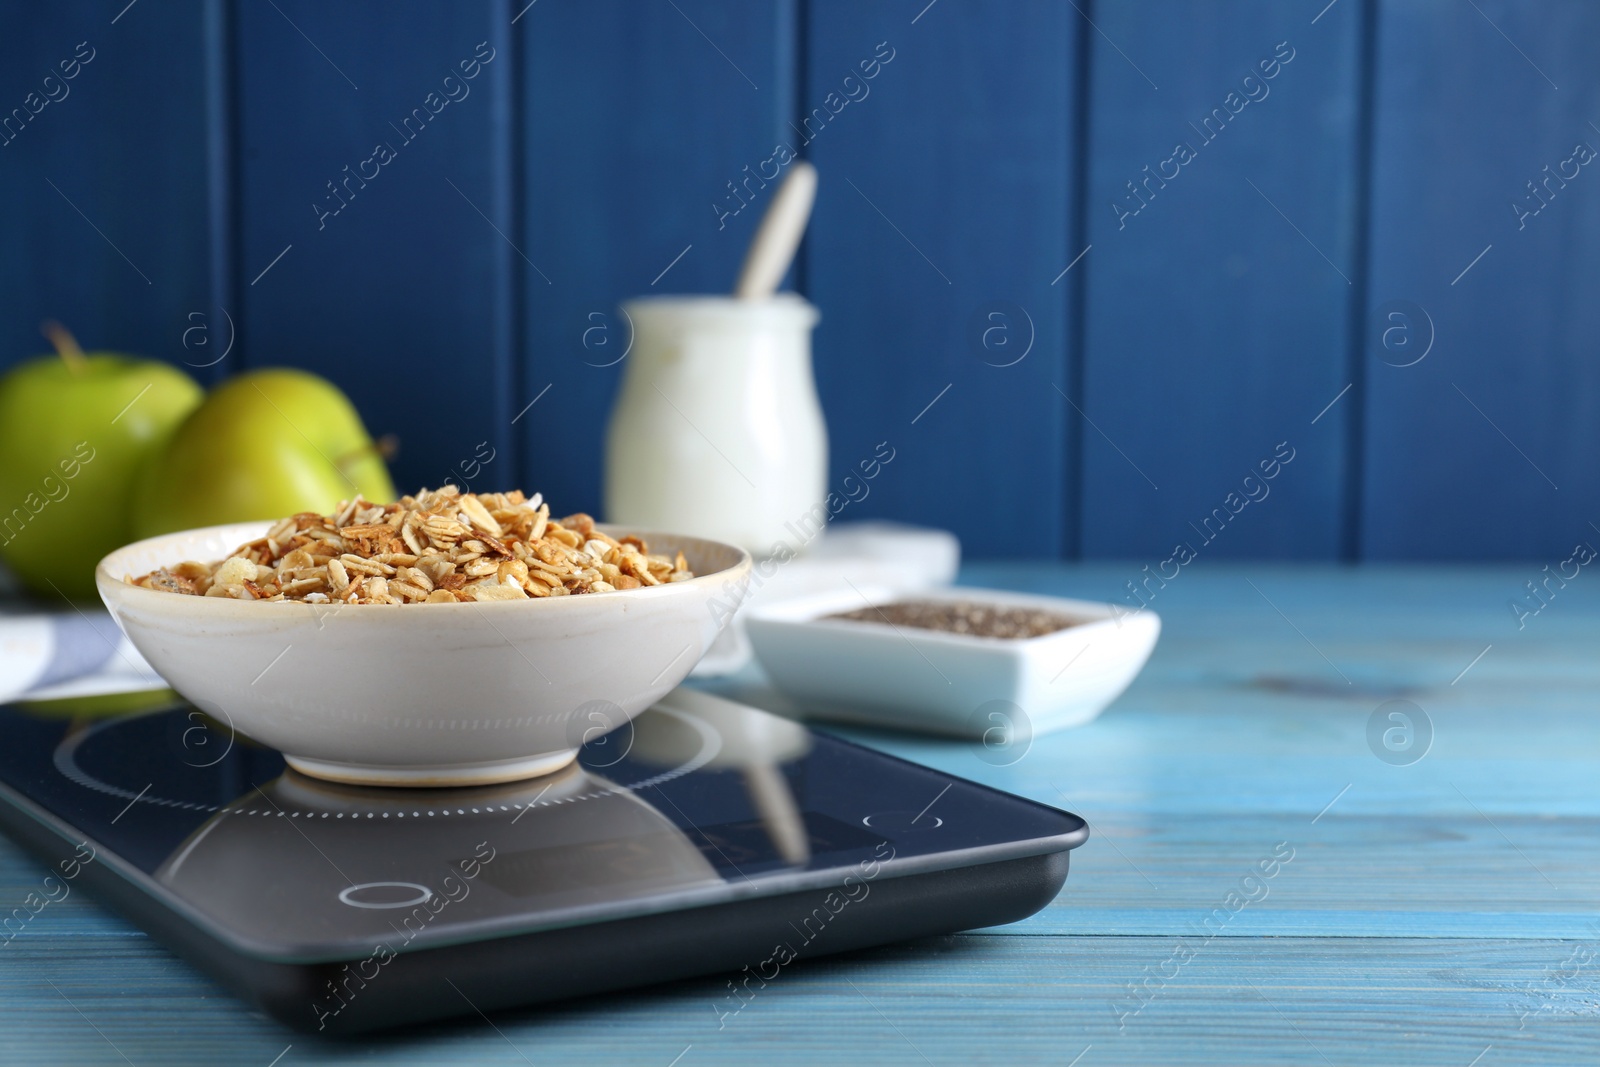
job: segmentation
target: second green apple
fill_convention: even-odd
[[[391,502],[396,495],[382,456],[349,400],[332,383],[307,372],[280,368],[249,372],[230,379],[215,388],[144,468],[134,495],[133,526],[137,537],[226,523],[274,519],[303,511],[332,513],[341,501],[360,495],[373,502]]]

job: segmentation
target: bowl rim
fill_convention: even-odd
[[[529,602],[563,602],[592,603],[591,597],[598,596],[600,603],[615,602],[616,598],[639,599],[652,596],[677,595],[689,589],[704,590],[746,577],[753,566],[753,556],[741,546],[695,535],[642,530],[624,524],[596,522],[596,528],[612,534],[619,530],[646,540],[656,538],[698,542],[737,553],[735,561],[727,567],[678,582],[601,593],[482,602],[473,601],[429,605],[435,618],[442,611],[476,608],[481,611],[525,610]],[[135,585],[109,566],[115,558],[134,549],[154,548],[163,542],[209,535],[231,530],[258,530],[263,533],[279,520],[253,520],[171,532],[124,544],[103,557],[95,567],[96,586],[109,608],[114,598],[134,604],[154,606],[166,603],[178,608],[185,604],[208,602],[213,606],[196,610],[227,613],[241,610],[260,618],[259,601],[245,601],[222,597],[188,596]],[[278,611],[299,611],[319,616],[328,611],[351,612],[374,608],[405,607],[414,605],[348,604],[340,602],[270,601]],[[577,610],[569,608],[543,608],[538,610]],[[248,536],[240,538],[241,543],[254,539]]]

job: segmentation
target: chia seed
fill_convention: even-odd
[[[907,600],[829,615],[823,618],[835,620],[872,622],[980,637],[1014,640],[1024,640],[1050,634],[1079,624],[1084,620],[1041,609],[969,601]]]

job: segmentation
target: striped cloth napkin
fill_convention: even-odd
[[[22,698],[43,699],[158,688],[166,684],[123,635],[107,611],[88,608],[45,612],[21,603],[0,605],[0,703]]]

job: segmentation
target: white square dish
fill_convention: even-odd
[[[948,588],[907,594],[865,589],[805,598],[751,610],[746,628],[756,655],[775,686],[815,717],[987,740],[997,727],[1005,731],[1008,746],[1015,731],[1030,736],[1090,721],[1126,689],[1151,654],[1160,632],[1160,619],[1153,611],[1124,612],[1102,603],[977,588]],[[1083,620],[1077,624],[1043,636],[1024,639],[983,637],[881,622],[831,619],[825,616],[900,600],[961,601],[1039,609]]]

